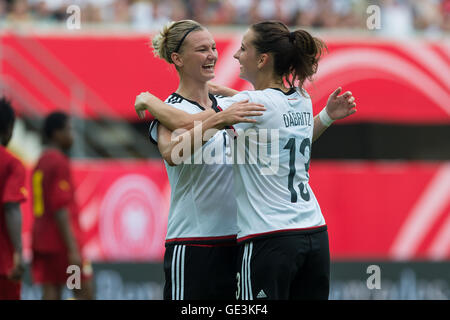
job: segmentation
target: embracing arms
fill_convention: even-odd
[[[162,124],[171,131],[182,128],[189,130],[194,127],[194,121],[203,121],[215,114],[215,111],[211,109],[197,114],[190,114],[166,104],[161,100],[148,92],[143,92],[136,97],[135,104],[135,109],[140,119],[145,118],[145,112],[148,111]],[[254,111],[264,111],[265,109],[260,105],[248,103],[248,100],[244,100],[238,105],[236,105],[235,114],[236,118],[234,123],[242,122],[246,118],[244,117],[255,116]],[[238,93],[238,91],[233,89],[211,83],[208,83],[210,93],[225,96],[232,96]],[[256,122],[254,119],[248,122]]]
[[[325,108],[318,114],[314,117],[314,121],[313,142],[318,139],[321,135],[335,120],[340,120],[357,112],[355,99],[349,90],[340,96],[339,95],[343,89],[339,87],[330,95]],[[219,85],[211,83],[208,83],[210,92],[217,95],[230,96],[237,94],[239,91]]]
[[[224,111],[217,113],[213,109],[194,114],[190,114],[165,103],[150,93],[145,92],[137,96],[135,103],[135,109],[141,119],[145,116],[145,111],[149,111],[160,122],[157,133],[158,144],[158,148],[162,156],[170,166],[176,165],[185,160],[204,144],[208,139],[204,139],[206,132],[211,129],[215,129],[219,130],[237,123],[256,123],[258,120],[247,118],[254,116],[261,116],[266,109],[260,104],[251,103],[247,100],[239,101],[234,103]]]
[[[247,100],[236,102],[223,112],[217,113],[213,110],[209,110],[195,114],[189,114],[165,103],[158,98],[148,92],[144,92],[137,96],[135,103],[135,109],[140,118],[144,118],[147,110],[161,122],[160,129],[158,132],[158,147],[163,158],[167,161],[169,165],[176,165],[173,161],[172,157],[174,148],[182,141],[186,142],[190,141],[191,150],[191,154],[199,147],[206,142],[202,139],[201,143],[194,144],[194,132],[202,137],[207,130],[212,128],[219,129],[241,122],[255,123],[257,120],[246,118],[252,116],[260,116],[265,109],[262,105],[251,103]],[[343,88],[338,88],[329,97],[326,107],[314,119],[313,141],[315,141],[328,127],[335,120],[344,118],[356,112],[356,102],[350,91],[338,96]],[[179,135],[175,134],[174,140],[171,132],[177,129],[190,130]],[[197,124],[197,128],[193,127],[197,120],[201,125]],[[221,91],[228,88],[217,86]],[[178,152],[177,156],[185,157],[187,155],[181,155]],[[231,89],[228,89],[230,94],[235,92]],[[225,93],[216,91],[216,93]]]

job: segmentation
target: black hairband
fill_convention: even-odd
[[[189,33],[193,31],[198,28],[199,28],[199,26],[195,26],[191,28],[190,28],[184,35],[180,41],[177,47],[174,51],[174,52],[178,53],[179,50],[183,42]]]

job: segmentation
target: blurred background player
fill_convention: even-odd
[[[81,289],[74,289],[74,295],[76,299],[93,299],[93,293],[91,280],[92,270],[89,263],[83,261],[81,251],[83,238],[78,219],[79,215],[77,204],[74,197],[74,187],[71,174],[69,159],[66,154],[70,149],[73,143],[73,137],[70,119],[66,113],[54,112],[47,116],[44,123],[43,132],[43,139],[46,146],[32,174],[33,212],[35,217],[32,234],[32,248],[33,252],[32,269],[32,274],[34,282],[43,286],[43,299],[48,300],[61,299],[62,290],[66,283],[69,276],[66,269],[70,265],[75,265],[81,267]]]
[[[25,169],[22,163],[5,148],[11,139],[15,120],[15,115],[9,101],[4,98],[0,98],[0,207],[0,300],[19,300],[21,293],[21,279],[24,272],[24,266],[22,254],[22,242],[21,238],[22,220],[22,213],[20,207],[20,203],[26,201],[25,178]]]

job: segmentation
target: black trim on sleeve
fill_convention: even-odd
[[[234,139],[238,136],[237,135],[235,128],[232,126],[227,126],[224,128],[225,130],[229,129],[233,131],[234,132],[233,135],[231,135]],[[213,105],[213,109],[216,113],[221,112],[224,110],[218,105]]]
[[[218,103],[216,98],[213,94],[209,93],[209,97],[212,102],[212,107],[213,109],[218,106]]]
[[[169,97],[166,101],[167,103],[172,104],[180,103],[184,100],[185,100],[198,107],[203,111],[205,111],[205,108],[195,101],[187,99],[179,94],[174,92]],[[155,119],[150,123],[148,135],[151,142],[156,145],[158,144],[157,141],[152,138],[151,133],[155,125],[159,123],[160,122],[156,119]],[[216,97],[212,94],[209,93],[209,97],[212,102],[212,109],[217,112],[222,111],[222,110],[218,105]]]
[[[186,98],[177,93],[172,93],[169,100],[168,99],[168,103],[180,103],[184,100],[185,100],[195,105],[201,109],[203,112],[206,109],[197,102]],[[215,111],[215,109],[217,105],[217,100],[215,96],[213,94],[209,93],[209,97],[212,102],[212,107]]]
[[[149,135],[150,142],[156,145],[158,145],[157,141],[153,139],[151,133],[155,125],[159,123],[160,122],[156,119],[155,119],[150,123],[148,135]]]
[[[184,98],[176,93],[172,93],[166,101],[167,103],[172,104],[181,103]]]
[[[216,104],[215,106],[213,103],[212,109],[217,113],[223,111],[223,110],[220,106]]]

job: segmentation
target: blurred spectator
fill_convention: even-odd
[[[127,0],[119,0],[114,2],[112,7],[113,9],[112,17],[107,20],[112,21],[115,23],[128,23],[130,20],[129,5],[129,1]]]
[[[153,17],[153,9],[151,3],[148,1],[142,0],[138,0],[133,3],[130,8],[131,22],[134,28],[141,30],[145,30],[150,28],[152,23]]]
[[[338,25],[339,20],[337,12],[333,9],[335,9],[331,0],[317,0],[316,2],[318,14],[313,24],[313,27],[320,28],[324,27],[326,28],[330,28]]]
[[[47,2],[40,0],[42,1],[37,1],[37,2],[34,7],[34,19],[44,22],[48,22],[56,20],[53,12],[49,7]]]
[[[433,33],[439,30],[441,26],[443,18],[440,11],[439,1],[435,0],[413,0],[414,25],[416,29],[423,30],[428,32]]]
[[[100,7],[96,4],[93,2],[88,2],[82,7],[81,16],[81,20],[82,22],[93,23],[99,23],[103,21],[102,16],[102,7]]]
[[[131,21],[132,25],[135,29],[143,31],[160,27],[170,21],[171,13],[171,2],[164,1],[160,0],[138,0],[133,2],[130,8]]]
[[[334,0],[333,3],[333,8],[336,13],[339,27],[344,27],[351,28],[358,27],[366,27],[367,12],[366,11],[369,5],[369,3],[365,0]]]
[[[440,7],[442,18],[441,30],[442,29],[444,31],[450,32],[450,0],[444,0],[441,4],[441,9]]]
[[[296,14],[298,5],[298,0],[260,0],[257,9],[256,7],[257,20],[277,20],[281,21],[286,24],[291,25],[294,19],[294,15]]]
[[[403,0],[382,0],[381,3],[382,7],[381,11],[382,25],[382,31],[385,35],[396,36],[401,36],[410,35],[414,29],[414,22],[412,8],[410,5],[409,1]]]
[[[64,21],[66,13],[66,5],[65,0],[29,0],[28,2],[33,18],[33,20],[41,22],[53,22]]]
[[[4,21],[5,18],[6,20],[7,10],[7,4],[6,0],[0,0],[0,22]]]
[[[172,11],[171,20],[176,21],[188,18],[186,5],[184,5],[182,1],[178,0],[168,0],[166,1],[170,2],[171,9]],[[161,27],[160,25],[159,28]]]
[[[248,20],[249,15],[250,17],[250,12],[254,4],[255,0],[229,0],[230,10],[232,14],[232,19],[233,23],[241,25],[246,24],[247,24]]]
[[[300,0],[298,4],[298,8],[295,19],[294,24],[297,25],[305,27],[311,27],[315,24],[315,20],[318,15],[318,7],[316,2],[312,0]]]
[[[291,26],[296,26],[322,28],[357,28],[366,29],[367,7],[372,4],[380,5],[382,12],[382,23],[383,31],[390,34],[405,35],[417,30],[429,33],[448,32],[450,28],[450,0],[0,0],[0,22],[7,21],[17,23],[44,22],[64,22],[67,18],[66,8],[72,4],[79,5],[81,9],[81,17],[83,22],[113,24],[118,26],[127,25],[139,30],[159,29],[163,24],[170,20],[193,19],[205,25],[248,25],[261,20],[279,20]]]
[[[7,17],[8,20],[13,23],[26,23],[31,22],[31,11],[28,5],[28,1],[26,0],[16,0],[8,7],[11,7],[11,10]]]

